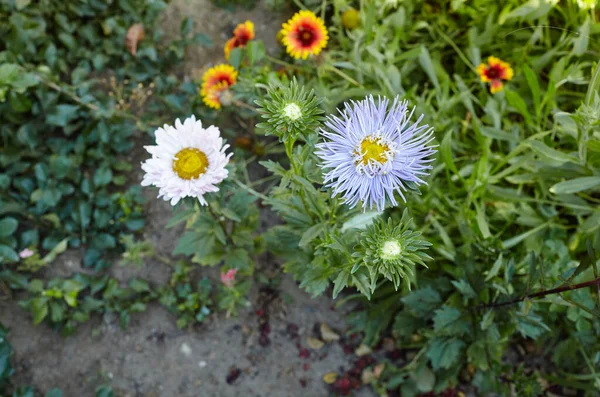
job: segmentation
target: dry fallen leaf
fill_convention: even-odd
[[[324,346],[324,342],[316,338],[312,337],[309,336],[307,339],[307,343],[310,348],[313,349],[317,350],[322,348]]]
[[[361,381],[363,385],[367,385],[371,383],[375,380],[375,377],[373,371],[369,368],[368,368],[364,370],[363,371],[361,375]]]
[[[128,49],[132,56],[136,56],[137,49],[138,43],[144,39],[144,29],[142,24],[138,23],[133,25],[129,28],[127,32],[125,42],[127,50]]]
[[[330,373],[326,373],[323,377],[323,381],[327,384],[332,384],[336,381],[337,377],[337,373],[335,372],[328,372]]]
[[[323,340],[327,343],[335,341],[338,341],[340,338],[339,334],[335,333],[326,323],[321,323],[320,328],[321,336]]]
[[[355,354],[360,357],[371,353],[372,351],[367,345],[363,344],[362,344],[355,350]]]
[[[373,373],[376,378],[379,379],[385,367],[385,363],[381,363],[377,365],[376,365],[373,370]]]

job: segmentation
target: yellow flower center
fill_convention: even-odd
[[[360,153],[362,156],[359,162],[366,166],[372,160],[380,164],[384,164],[388,159],[388,154],[390,150],[389,146],[385,142],[379,138],[370,136],[363,139],[360,145]]]
[[[195,148],[184,148],[175,155],[172,166],[175,173],[182,179],[189,180],[198,178],[201,175],[205,173],[209,165],[208,159],[205,153]]]

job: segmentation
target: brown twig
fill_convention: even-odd
[[[592,286],[596,286],[600,289],[600,277],[593,280],[572,285],[567,285],[559,287],[553,289],[540,291],[532,294],[528,294],[512,300],[504,302],[481,305],[477,306],[478,309],[485,308],[495,308],[509,305],[521,302],[528,298],[536,298],[543,297],[547,295],[561,293],[567,291],[579,289],[588,287]]]

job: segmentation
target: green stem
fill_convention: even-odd
[[[457,45],[453,42],[451,38],[446,35],[440,28],[436,26],[435,29],[438,34],[455,50],[463,62],[475,73],[477,73],[477,69],[475,67],[464,54]]]
[[[299,166],[296,162],[293,155],[293,148],[296,140],[290,137],[284,142],[284,145],[286,150],[286,154],[289,159],[292,170],[296,176],[301,176],[301,170]],[[307,214],[311,217],[312,221],[316,223],[316,219],[313,213],[309,209],[308,203],[306,199],[305,194],[303,187],[299,187],[299,194],[305,210]]]
[[[299,1],[301,0],[293,0],[297,7],[303,10],[306,9],[306,6]]]
[[[266,202],[270,199],[265,195],[249,187],[245,184],[235,178],[230,178],[234,183],[251,194],[257,197]]]
[[[349,82],[361,88],[363,88],[363,86],[357,81],[332,65],[323,65],[323,70],[328,71],[334,72]]]

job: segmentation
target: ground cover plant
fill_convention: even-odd
[[[179,328],[191,328],[221,310],[229,317],[247,309],[253,286],[278,283],[261,273],[260,263],[270,257],[310,295],[330,295],[340,307],[350,307],[348,334],[361,339],[361,358],[351,370],[328,374],[323,380],[332,394],[349,395],[363,384],[382,396],[453,395],[597,395],[600,391],[600,71],[600,26],[596,4],[585,0],[476,1],[304,0],[267,2],[281,21],[278,48],[267,49],[253,20],[240,21],[223,44],[223,57],[193,81],[185,80],[173,66],[190,46],[211,45],[206,36],[193,33],[191,18],[181,25],[179,40],[164,41],[160,30],[150,29],[168,4],[154,1],[82,2],[78,5],[41,5],[15,0],[1,5],[0,83],[2,148],[0,152],[0,287],[32,314],[33,324],[47,323],[66,336],[96,313],[116,313],[125,328],[133,315],[158,302],[170,311]],[[142,192],[151,192],[174,207],[169,227],[185,225],[172,254],[157,252],[141,237],[145,223]],[[131,267],[153,257],[164,261],[169,282],[158,286],[139,277],[123,282],[111,276],[110,266],[120,256]],[[53,263],[68,249],[79,249],[88,272],[51,278]],[[0,392],[16,389],[9,383],[11,350],[0,333]],[[144,146],[141,180],[131,183],[128,172],[139,166],[126,156],[136,146]],[[197,268],[217,267],[217,277],[192,277]],[[217,1],[222,8],[251,7],[249,2]]]

